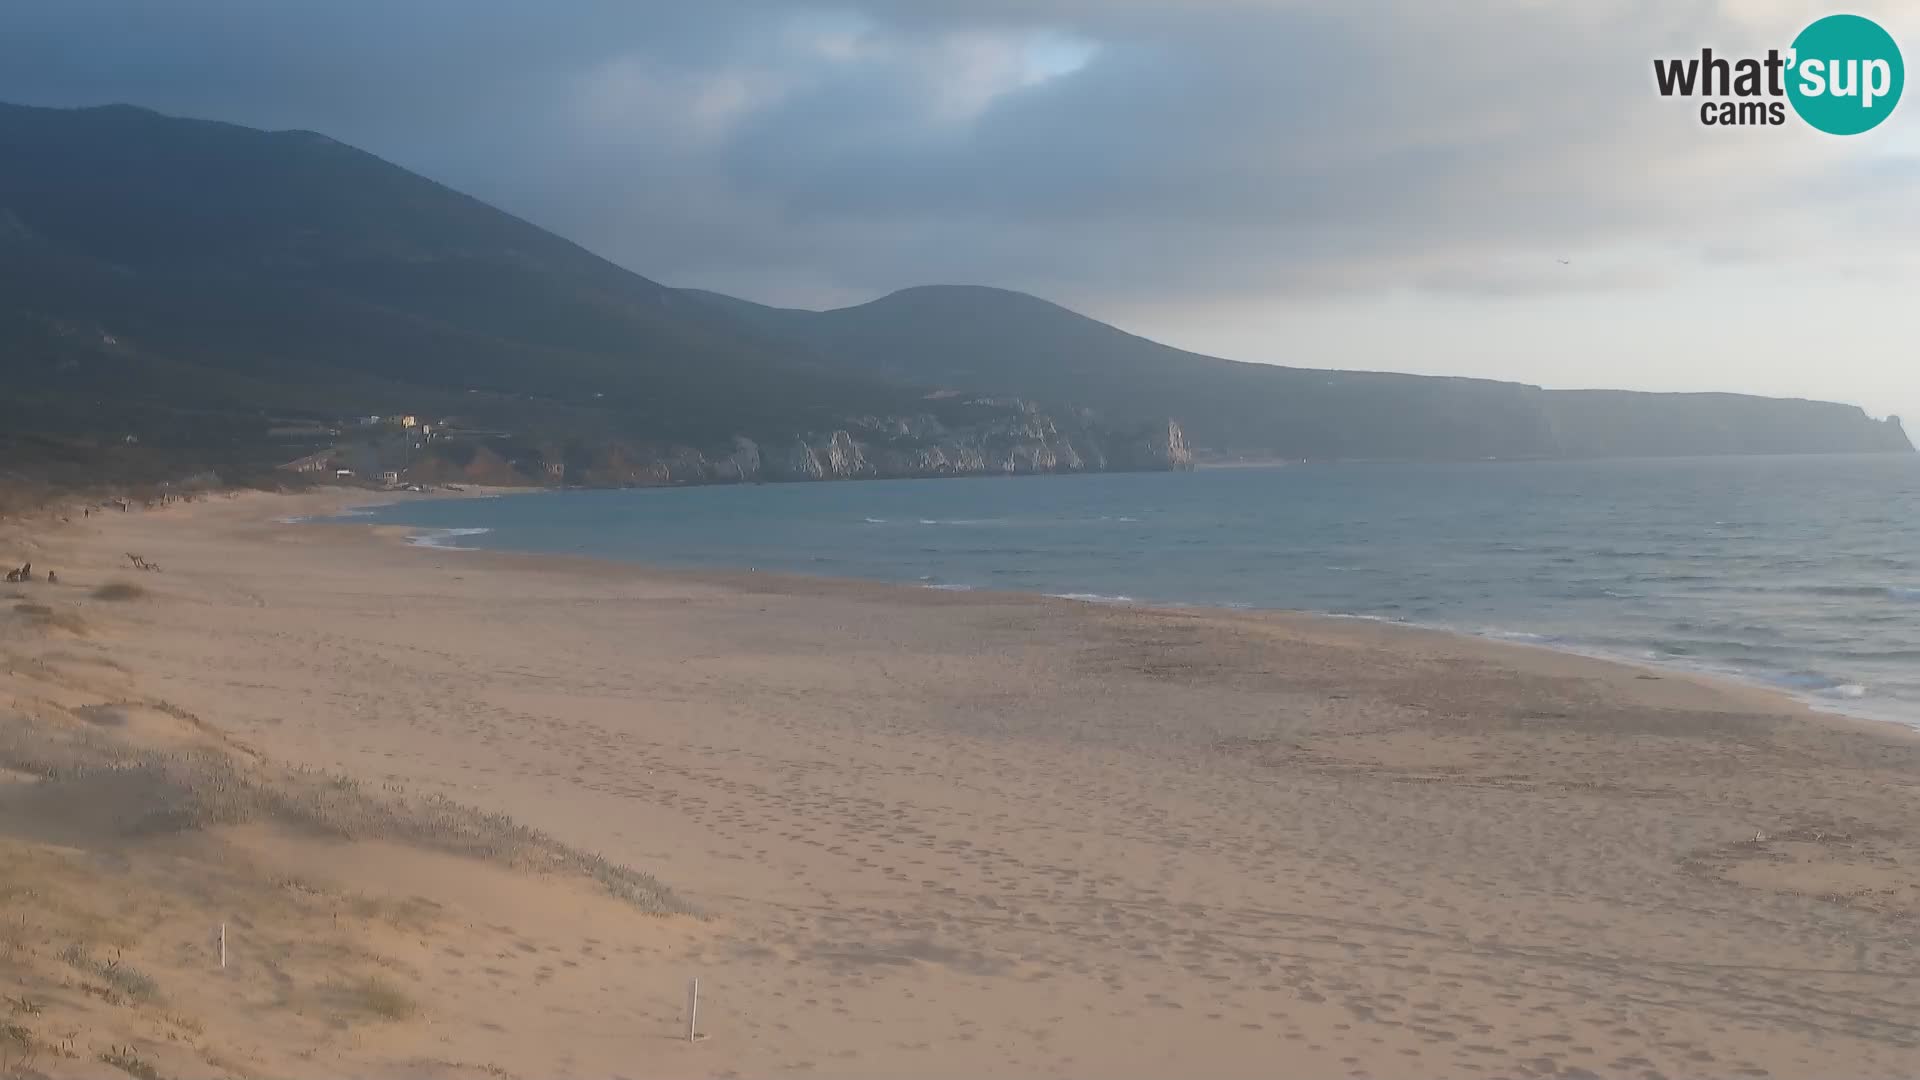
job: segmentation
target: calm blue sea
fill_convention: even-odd
[[[1739,677],[1797,692],[1830,708],[1920,725],[1920,455],[1474,464],[1335,464],[1143,474],[777,485],[554,494],[408,504],[371,510],[373,520],[419,527],[417,543],[587,555],[671,565],[745,567],[907,582],[932,588],[1026,590],[1101,602],[1297,609],[1387,619]]]

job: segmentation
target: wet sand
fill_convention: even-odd
[[[36,558],[76,591],[124,577],[125,551],[159,563],[150,600],[114,609],[112,654],[136,681],[265,755],[498,810],[662,878],[710,919],[677,950],[636,959],[592,1009],[507,969],[423,959],[420,969],[465,994],[513,1001],[506,1029],[462,1031],[460,1010],[429,1008],[411,1031],[484,1046],[547,1075],[598,1075],[630,1040],[623,1075],[1020,1076],[1898,1076],[1920,1070],[1920,740],[1906,729],[1818,715],[1779,695],[1549,652],[1359,621],[1272,614],[1122,609],[1040,598],[741,574],[689,574],[579,561],[407,547],[393,528],[276,522],[352,500],[339,494],[247,497],[79,520],[44,536]],[[683,994],[699,976],[703,1041],[685,1043]]]

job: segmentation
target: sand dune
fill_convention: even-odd
[[[213,738],[264,763],[355,776],[364,789],[448,798],[513,818],[661,879],[705,917],[647,916],[578,875],[544,874],[382,840],[324,841],[275,823],[214,827],[169,842],[60,836],[9,813],[10,862],[92,897],[119,873],[99,860],[125,857],[156,883],[174,866],[278,886],[283,984],[263,969],[224,983],[197,958],[217,897],[189,909],[116,896],[110,913],[165,993],[114,1035],[154,1062],[184,1043],[235,1072],[504,1071],[519,1075],[1900,1076],[1919,1062],[1920,742],[1902,730],[1814,715],[1771,695],[1538,651],[1372,624],[1275,615],[1153,611],[744,574],[696,575],[407,547],[379,528],[276,523],[344,498],[321,494],[298,506],[264,495],[36,526],[34,559],[63,580],[18,591],[50,612],[6,617],[12,708],[41,721],[87,710],[142,747]],[[368,898],[333,940],[349,961],[295,947],[354,897]],[[690,976],[702,979],[704,1041],[685,1042],[683,993]],[[110,602],[91,590],[131,576],[147,595]],[[29,799],[32,773],[0,782],[0,798]],[[125,570],[128,550],[163,565],[160,574]],[[414,1007],[379,1010],[384,985]],[[292,1039],[265,1036],[291,1010]],[[190,1013],[202,1034],[163,1028]]]

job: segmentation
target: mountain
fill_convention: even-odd
[[[1218,454],[1318,458],[1456,458],[1910,449],[1902,432],[1845,406],[1716,395],[1567,394],[1509,383],[1251,365],[1174,350],[1019,293],[963,287],[915,288],[839,312],[790,311],[658,284],[479,201],[322,135],[175,118],[127,106],[67,110],[0,105],[0,476],[176,475],[185,470],[289,463],[489,480],[621,484],[1176,468],[1190,464],[1189,441]],[[408,414],[426,424],[366,422]]]
[[[904,462],[915,449],[937,464],[972,450],[986,472],[1043,468],[1053,448],[1023,442],[1031,407],[945,399],[818,362],[729,315],[601,259],[575,244],[357,149],[307,131],[266,132],[121,106],[71,110],[0,106],[0,363],[11,392],[0,397],[0,452],[18,459],[36,433],[64,448],[119,440],[205,462],[268,458],[290,447],[274,443],[273,429],[325,429],[345,416],[406,413],[458,419],[465,428],[512,437],[495,456],[527,462],[539,478],[606,463],[605,483],[674,478],[671,463],[732,461],[740,440],[826,448],[837,434],[863,435],[862,417]],[[1134,435],[1078,421],[1059,460],[1146,460],[1126,449]],[[895,429],[938,432],[924,448]],[[1140,430],[1165,440],[1166,417]]]
[[[936,286],[907,289],[859,306],[822,312],[774,308],[702,291],[686,294],[842,370],[913,385],[946,386],[1082,404],[1114,417],[1174,415],[1197,451],[1218,455],[1320,459],[1537,458],[1897,451],[1913,449],[1897,418],[1877,423],[1855,406],[1728,394],[1661,394],[1614,391],[1557,391],[1521,384],[1461,378],[1307,369],[1237,362],[1179,350],[1126,332],[1029,295],[977,286]]]

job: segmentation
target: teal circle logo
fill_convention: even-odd
[[[1900,99],[1904,85],[1904,63],[1896,42],[1878,23],[1860,16],[1844,14],[1825,17],[1806,27],[1794,41],[1791,76],[1787,90],[1793,109],[1812,127],[1833,135],[1856,135],[1875,128],[1890,115]]]

